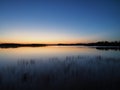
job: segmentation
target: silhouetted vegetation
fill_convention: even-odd
[[[64,44],[60,43],[62,44],[56,44],[59,46],[80,46],[78,45],[87,46],[120,46],[120,41],[108,42],[110,41],[99,41],[101,42],[88,43],[82,43],[68,44]]]
[[[119,46],[120,48],[120,41],[109,42],[107,41],[102,41],[94,43],[89,43],[85,45],[92,46]]]
[[[4,44],[0,44],[0,47],[3,48],[12,48],[25,47],[35,47],[48,46],[45,44],[22,44],[10,43],[2,43]]]
[[[36,47],[47,46],[119,46],[120,48],[120,41],[109,42],[107,41],[99,41],[101,42],[89,43],[78,43],[72,44],[74,43],[66,44],[62,43],[56,44],[22,44],[10,43],[6,43],[0,44],[0,48],[11,48],[24,47]],[[115,48],[117,47],[113,47]]]
[[[119,84],[120,80],[120,69],[119,71],[120,65],[120,59],[118,58],[107,58],[100,56],[96,56],[92,57],[88,56],[67,56],[63,58],[56,58],[58,57],[51,58],[48,60],[42,60],[44,61],[38,60],[18,60],[20,61],[16,64],[18,65],[10,66],[6,66],[2,68],[0,68],[0,90],[45,90],[92,90],[119,90],[120,88]]]

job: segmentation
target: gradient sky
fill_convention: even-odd
[[[0,41],[1,43],[6,42],[29,43],[69,43],[84,42],[88,42],[106,40],[112,41],[116,40],[120,40],[120,0],[0,0]]]

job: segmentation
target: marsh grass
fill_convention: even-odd
[[[68,90],[72,89],[77,90],[87,90],[91,89],[100,90],[115,90],[120,89],[119,82],[120,84],[120,69],[119,71],[120,65],[120,59],[118,58],[107,58],[100,56],[96,56],[92,57],[88,56],[65,56],[67,57],[59,58],[56,57],[50,58],[46,61],[47,60],[19,60],[16,65],[11,66],[7,66],[0,68],[0,90],[28,90],[26,89],[38,90],[42,89],[43,90],[61,90],[65,89]]]

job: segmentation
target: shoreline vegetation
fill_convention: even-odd
[[[26,44],[12,43],[0,43],[0,48],[12,48],[25,47],[36,47],[49,46],[94,46],[98,49],[107,49],[105,48],[110,49],[117,49],[115,48],[120,49],[120,41],[115,41],[111,42],[105,41],[98,41],[100,42],[88,43],[74,43],[66,44],[62,43],[56,44]]]
[[[38,47],[47,46],[47,44],[24,44],[12,43],[2,43],[1,45],[0,43],[0,48],[12,48],[25,47]]]
[[[9,65],[0,68],[0,90],[30,90],[55,90],[90,90],[88,89],[97,90],[119,90],[120,86],[119,84],[120,76],[120,69],[119,71],[120,65],[120,59],[114,58],[106,58],[99,55],[97,56],[92,57],[90,56],[83,56],[79,55],[77,56],[67,56],[62,58],[52,57],[54,58],[49,58],[46,60],[37,60],[33,59],[29,60],[20,60],[14,65]]]

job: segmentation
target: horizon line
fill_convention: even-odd
[[[20,44],[22,45],[29,44],[27,45],[32,44],[42,44],[51,45],[56,44],[54,45],[59,44],[87,44],[91,43],[104,42],[109,42],[107,43],[116,42],[120,42],[120,40],[110,41],[103,40],[105,41],[100,40],[102,41],[98,41],[88,42],[81,42],[71,43],[73,42],[69,43],[63,43],[65,42],[61,43],[62,42],[58,43],[21,43],[15,42],[17,43],[13,42],[0,42],[0,44]]]

